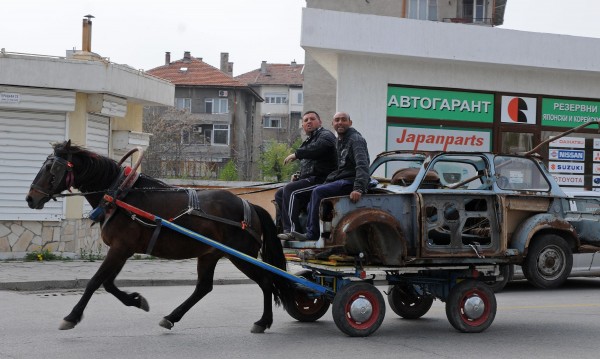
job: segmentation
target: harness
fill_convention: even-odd
[[[191,215],[222,223],[239,228],[247,232],[256,240],[259,245],[262,245],[261,237],[251,226],[252,209],[249,202],[245,199],[241,199],[244,211],[243,220],[239,222],[225,218],[212,215],[207,213],[200,207],[200,203],[196,189],[186,189],[189,200],[188,209],[177,216],[168,220],[172,222],[184,215]],[[154,230],[145,253],[150,255],[156,243],[162,227],[162,220],[144,211],[106,193],[103,198],[106,204],[112,204],[123,209],[129,213],[132,220],[136,221],[141,224],[147,226],[154,226]],[[153,223],[148,223],[138,218],[139,217],[155,222]],[[105,224],[110,218],[110,217],[105,220]],[[112,211],[111,216],[116,211]]]

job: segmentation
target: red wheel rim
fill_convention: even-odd
[[[473,288],[465,293],[462,297],[459,303],[459,310],[460,316],[463,322],[467,325],[474,327],[480,326],[486,322],[491,312],[491,307],[490,302],[487,296],[484,292],[476,288]],[[484,306],[484,310],[482,314],[479,318],[472,319],[464,312],[464,308],[467,300],[475,296],[479,298],[483,301]]]
[[[360,330],[364,330],[369,328],[375,324],[379,316],[380,310],[380,306],[376,296],[369,292],[357,292],[348,300],[344,308],[344,311],[347,322],[354,328]],[[372,308],[372,312],[370,317],[366,321],[362,322],[355,321],[352,317],[350,313],[352,303],[356,300],[361,298],[365,298],[371,304]]]

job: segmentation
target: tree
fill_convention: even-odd
[[[289,179],[293,173],[297,171],[299,167],[298,161],[295,161],[286,165],[282,164],[284,160],[289,154],[293,153],[294,149],[286,144],[270,140],[265,146],[265,150],[261,155],[260,164],[260,168],[262,172],[263,179],[266,179],[275,177],[278,182]]]
[[[235,163],[231,158],[224,167],[219,174],[219,175],[218,179],[224,181],[237,181],[239,178],[238,171]]]

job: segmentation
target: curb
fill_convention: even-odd
[[[85,289],[89,281],[88,279],[77,279],[73,280],[37,281],[0,283],[0,290],[9,291],[39,291],[58,290]],[[118,287],[133,287],[156,286],[195,286],[198,280],[175,280],[153,279],[123,279],[114,281]],[[254,283],[251,279],[215,279],[212,283],[216,285],[249,284]]]

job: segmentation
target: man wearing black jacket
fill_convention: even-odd
[[[300,240],[316,241],[320,239],[319,226],[319,208],[321,200],[327,197],[349,195],[351,202],[357,202],[367,190],[370,178],[369,171],[370,161],[366,141],[358,131],[352,127],[350,115],[344,112],[339,112],[334,115],[333,122],[333,127],[338,135],[336,148],[337,152],[337,169],[330,173],[323,184],[318,186],[313,190],[309,204],[307,229],[306,233],[291,232],[293,237]]]
[[[303,114],[302,127],[308,137],[295,152],[286,157],[284,164],[300,159],[301,163],[300,173],[292,178],[291,182],[280,188],[275,195],[275,200],[278,206],[283,229],[283,233],[277,236],[281,239],[292,240],[290,233],[299,229],[298,217],[301,209],[306,207],[309,201],[311,192],[317,185],[323,183],[328,175],[336,168],[337,158],[335,147],[336,139],[332,132],[323,128],[319,115],[314,111],[308,111]]]

